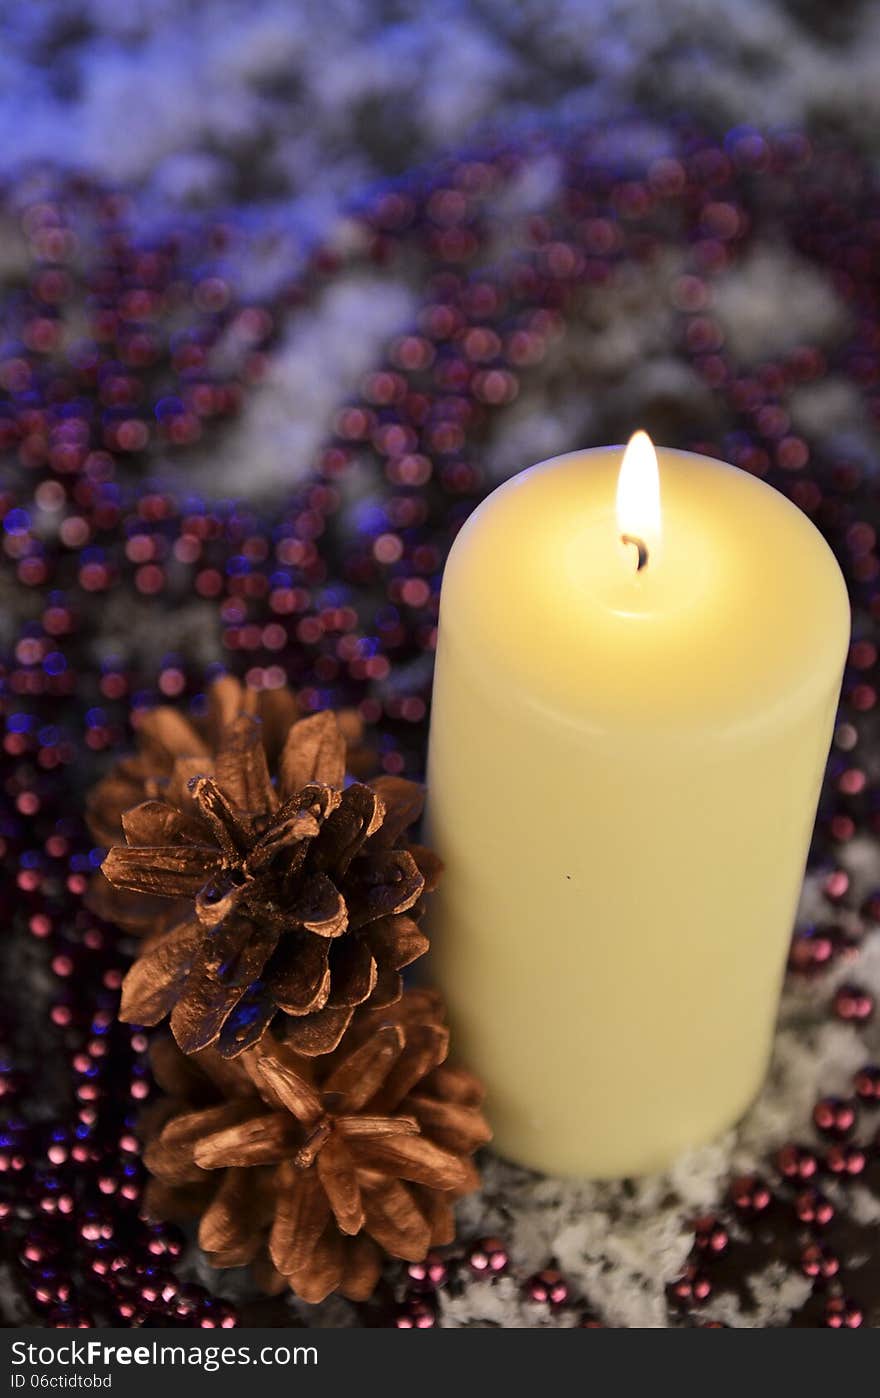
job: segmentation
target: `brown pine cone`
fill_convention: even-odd
[[[390,776],[344,788],[345,742],[333,713],[323,712],[294,723],[279,754],[276,783],[271,780],[258,719],[241,713],[219,736],[213,756],[177,757],[158,798],[146,800],[121,816],[127,844],[111,847],[101,869],[113,888],[171,902],[176,923],[150,940],[124,981],[120,1017],[127,1022],[152,1026],[170,1013],[172,1030],[183,1052],[193,1053],[217,1041],[220,1054],[231,1058],[256,1043],[280,1010],[279,1033],[301,1054],[321,1054],[335,1048],[359,1003],[394,1004],[403,989],[399,970],[425,952],[428,942],[417,926],[423,892],[434,887],[441,866],[431,852],[405,841],[405,832],[421,812],[422,792],[415,784]]]
[[[253,1264],[256,1280],[272,1294],[289,1287],[305,1301],[318,1302],[335,1290],[354,1300],[367,1299],[377,1282],[384,1255],[420,1261],[430,1248],[454,1240],[453,1202],[480,1183],[470,1155],[491,1137],[481,1110],[482,1086],[469,1072],[445,1065],[449,1041],[441,997],[430,991],[408,991],[391,1011],[359,1011],[342,1047],[320,1059],[303,1058],[269,1036],[232,1063],[210,1048],[188,1059],[166,1037],[153,1045],[153,1072],[170,1097],[151,1108],[152,1132],[144,1160],[153,1177],[145,1194],[145,1211],[151,1218],[181,1220],[200,1215],[199,1242],[215,1268]]]

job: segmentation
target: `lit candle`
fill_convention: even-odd
[[[658,465],[649,438],[638,432],[622,460],[619,447],[574,453],[526,470],[495,491],[465,524],[450,554],[443,583],[428,774],[430,838],[447,864],[432,923],[435,973],[450,1002],[457,1048],[487,1083],[497,1149],[511,1159],[546,1172],[603,1178],[653,1171],[734,1123],[756,1094],[766,1069],[784,966],[836,709],[850,628],[844,582],[832,553],[810,521],[778,492],[737,469],[693,454],[663,449]]]

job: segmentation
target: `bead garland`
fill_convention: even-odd
[[[841,854],[855,837],[880,831],[871,746],[877,694],[878,518],[869,469],[850,452],[833,457],[793,428],[784,399],[791,389],[840,374],[857,387],[870,420],[880,419],[880,310],[873,271],[880,248],[880,202],[872,177],[849,152],[814,151],[804,135],[735,130],[719,143],[683,127],[644,169],[607,156],[603,132],[592,128],[467,151],[381,189],[355,211],[351,252],[319,247],[274,302],[290,317],[332,278],[360,265],[414,270],[424,296],[416,317],[336,416],[332,433],[302,483],[274,510],[188,497],[183,483],[186,456],[239,411],[267,366],[279,312],[240,301],[226,263],[235,230],[182,228],[142,237],[127,201],[83,179],[7,190],[3,210],[20,224],[30,262],[3,306],[12,335],[0,352],[4,572],[16,581],[17,621],[5,670],[2,811],[4,873],[0,896],[7,932],[0,1144],[0,1215],[11,1237],[21,1314],[55,1326],[98,1324],[227,1327],[240,1321],[234,1307],[178,1275],[187,1245],[177,1229],[140,1224],[139,1110],[151,1093],[143,1034],[114,1020],[126,948],[81,902],[99,853],[90,848],[73,794],[93,782],[101,755],[126,742],[128,713],[164,697],[200,706],[206,673],[182,654],[144,672],[135,652],[107,654],[100,630],[105,603],[116,597],[172,609],[195,597],[212,613],[225,663],[258,688],[293,683],[305,708],[357,704],[384,772],[418,774],[422,765],[441,566],[456,530],[491,485],[483,450],[496,420],[600,289],[629,265],[648,266],[670,247],[686,260],[670,287],[681,354],[714,396],[717,435],[674,443],[733,461],[784,491],[817,522],[841,559],[855,608],[854,638],[811,865],[823,883],[824,915],[793,937],[790,975],[809,979],[849,963],[849,978],[829,996],[828,1015],[859,1029],[874,1016],[874,996],[858,982],[859,947],[880,921],[880,892],[857,907]],[[695,1324],[712,1295],[776,1256],[799,1267],[814,1292],[794,1323],[854,1329],[867,1318],[833,1237],[840,1214],[824,1186],[859,1181],[880,1190],[880,1067],[866,1061],[846,1098],[821,1097],[812,1114],[813,1143],[789,1142],[758,1176],[736,1179],[716,1216],[694,1220],[694,1254],[667,1296],[670,1324]],[[776,220],[792,249],[821,268],[851,312],[852,330],[832,359],[810,344],[746,371],[727,348],[713,305],[713,282],[740,259],[767,220]],[[389,1275],[384,1296],[364,1317],[409,1329],[434,1325],[440,1291],[516,1273],[503,1239],[482,1238]],[[600,1324],[601,1297],[577,1297],[550,1257],[541,1272],[517,1280],[539,1323]],[[556,160],[560,184],[545,207],[503,225],[498,200],[536,157]],[[159,451],[174,462],[181,486],[173,490],[152,477]]]

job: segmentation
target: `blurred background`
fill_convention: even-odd
[[[5,726],[0,771],[0,1097],[0,1219],[11,1220],[14,1264],[0,1276],[0,1311],[14,1323],[234,1324],[240,1288],[216,1277],[176,1233],[161,1244],[186,1284],[160,1296],[143,1281],[144,1254],[158,1245],[136,1220],[143,1175],[132,1133],[151,1086],[143,1036],[113,1022],[130,947],[82,901],[100,857],[81,819],[87,791],[132,740],[139,709],[166,701],[204,712],[206,678],[226,667],[258,689],[291,684],[303,709],[357,706],[374,767],[417,776],[423,772],[440,581],[447,547],[469,511],[502,479],[543,457],[649,430],[660,443],[711,452],[767,479],[812,516],[837,551],[853,596],[855,637],[782,1012],[774,1074],[738,1134],[664,1184],[621,1193],[535,1182],[496,1163],[462,1221],[463,1239],[510,1235],[523,1273],[488,1286],[467,1269],[434,1301],[443,1324],[543,1324],[521,1283],[552,1256],[610,1325],[692,1324],[686,1290],[676,1292],[696,1215],[724,1204],[732,1173],[777,1174],[778,1146],[810,1136],[810,1109],[820,1093],[850,1093],[853,1071],[880,1052],[871,1018],[880,987],[878,695],[880,380],[880,194],[880,6],[868,0],[8,0],[0,9],[0,703]],[[726,1260],[715,1312],[726,1325],[851,1324],[798,1262],[805,1215],[789,1213]],[[841,1193],[835,1245],[854,1266],[853,1292],[880,1325],[875,1219],[880,1215],[880,1153],[862,1161],[871,1191]],[[404,1277],[395,1277],[379,1323],[400,1323]],[[332,1308],[318,1323],[360,1323]]]
[[[875,149],[880,128],[880,11],[868,0],[624,0],[346,0],[41,0],[4,5],[0,22],[0,170],[8,172],[36,160],[58,161],[147,189],[178,204],[284,204],[307,227],[320,226],[339,204],[378,175],[400,171],[486,126],[507,131],[538,117],[570,122],[586,115],[607,120],[634,107],[662,118],[685,114],[722,126],[738,122],[835,130]]]
[[[550,148],[493,213],[502,218],[549,208],[559,182],[552,144],[581,129],[604,133],[619,171],[636,173],[678,148],[682,122],[728,140],[756,128],[768,134],[796,132],[875,157],[880,139],[880,9],[868,0],[582,0],[411,0],[42,0],[4,6],[0,19],[0,175],[11,190],[0,248],[0,275],[13,284],[25,274],[29,254],[20,237],[20,207],[51,193],[65,171],[125,192],[138,233],[222,223],[235,235],[205,253],[241,300],[279,298],[319,243],[349,252],[344,213],[440,154],[541,137]],[[667,290],[676,270],[668,258],[650,276],[624,268],[618,285],[594,298],[587,320],[554,358],[552,374],[535,375],[513,414],[513,430],[489,448],[486,468],[493,479],[576,442],[625,438],[636,419],[673,438],[687,428],[701,439],[706,396],[685,372],[672,345]],[[265,384],[249,398],[244,417],[205,456],[197,447],[186,455],[187,471],[195,486],[259,497],[302,475],[324,439],[340,398],[352,392],[391,333],[412,320],[423,273],[402,265],[387,279],[360,268],[340,278],[315,310],[274,324],[275,350]],[[784,351],[805,338],[833,345],[848,321],[828,282],[782,245],[769,209],[765,227],[751,228],[735,273],[718,281],[715,305],[728,344],[746,362]],[[799,405],[825,431],[850,430],[860,413],[837,381],[820,404]],[[587,373],[599,392],[584,392]]]
[[[538,142],[520,174],[488,216],[502,223],[550,209],[559,187],[558,145],[582,129],[602,138],[622,178],[678,152],[683,124],[730,143],[754,130],[819,139],[874,159],[880,139],[880,8],[864,0],[517,0],[369,0],[43,0],[4,6],[0,19],[0,176],[8,185],[0,220],[0,285],[12,288],[4,321],[12,343],[24,333],[15,291],[29,276],[34,250],[22,236],[22,209],[53,198],[62,180],[83,177],[126,196],[124,216],[138,238],[188,230],[187,279],[216,275],[230,298],[289,307],[291,282],[308,270],[316,246],[347,256],[357,239],[344,217],[391,183],[446,153]],[[686,249],[672,246],[652,268],[624,264],[526,381],[484,448],[481,468],[489,485],[534,460],[588,441],[624,440],[639,422],[667,441],[705,441],[716,435],[716,406],[679,352],[669,288],[684,267]],[[411,323],[424,293],[425,268],[405,259],[387,276],[376,266],[345,268],[314,304],[272,319],[272,357],[219,433],[196,433],[174,466],[196,490],[268,500],[305,475],[332,427],[338,404],[354,392],[394,333]],[[831,283],[780,235],[769,189],[761,192],[760,227],[751,214],[734,238],[736,267],[715,269],[714,309],[726,346],[746,365],[808,342],[833,350],[851,322]],[[849,384],[834,376],[793,404],[795,426],[822,433],[834,448],[870,455],[874,441]],[[94,332],[86,304],[82,321],[63,311],[65,351],[81,331]],[[143,468],[137,430],[116,465]],[[150,436],[150,467],[161,472],[167,461]],[[208,632],[196,621],[180,633],[203,640]],[[531,236],[511,221],[509,242]],[[176,334],[183,318],[175,312],[165,329]]]

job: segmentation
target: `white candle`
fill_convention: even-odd
[[[815,527],[784,497],[749,475],[713,460],[667,449],[660,453],[659,487],[643,440],[620,483],[621,448],[575,453],[528,470],[502,486],[471,516],[450,553],[443,585],[429,764],[430,837],[447,865],[431,922],[435,973],[449,1000],[458,1049],[489,1085],[488,1105],[500,1153],[549,1172],[605,1177],[652,1171],[736,1121],[759,1088],[768,1060],[782,974],[832,729],[849,634],[848,600],[838,565]]]

